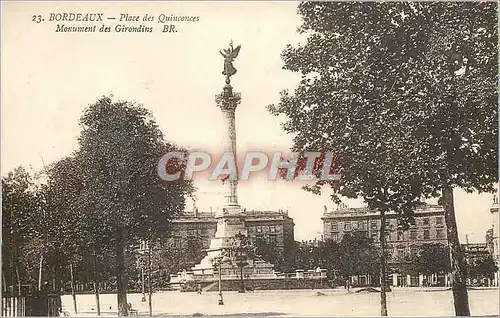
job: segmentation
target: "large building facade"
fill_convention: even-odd
[[[415,222],[408,230],[404,231],[398,229],[398,219],[397,214],[390,212],[386,214],[386,222],[388,249],[391,256],[395,257],[410,253],[423,244],[440,244],[447,245],[447,234],[443,207],[435,205],[427,205],[415,211]],[[375,244],[379,244],[380,227],[381,223],[379,213],[365,208],[345,208],[334,211],[327,212],[322,216],[324,235],[325,240],[331,240],[340,242],[344,234],[358,231],[373,239]]]
[[[447,231],[444,216],[444,210],[441,206],[435,205],[425,205],[415,211],[415,222],[406,230],[402,230],[398,225],[398,217],[396,213],[390,212],[386,213],[386,228],[388,255],[389,255],[388,262],[394,269],[402,259],[406,259],[413,254],[418,254],[423,244],[439,244],[447,246]],[[323,223],[324,239],[339,242],[346,233],[360,232],[361,234],[373,239],[375,246],[380,244],[379,238],[381,222],[379,212],[366,208],[340,208],[334,211],[325,211],[322,219]],[[397,273],[391,273],[392,285],[397,286],[403,285],[408,286],[422,285],[424,282],[424,277],[409,277],[409,275],[401,275]],[[436,275],[429,277],[429,284],[446,284],[448,279],[445,275],[440,276]]]

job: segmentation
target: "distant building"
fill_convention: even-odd
[[[468,243],[464,244],[461,244],[462,248],[464,252],[464,257],[466,261],[468,264],[472,264],[480,260],[487,258],[490,254],[487,243]]]
[[[444,210],[442,206],[426,204],[415,211],[415,222],[408,230],[404,231],[398,227],[398,218],[396,213],[392,212],[386,213],[386,225],[387,245],[389,257],[389,264],[397,265],[400,260],[405,258],[410,255],[419,253],[420,248],[425,244],[441,244],[448,247],[446,226],[444,216]],[[365,208],[352,208],[342,207],[334,211],[326,211],[322,217],[323,223],[323,234],[325,240],[341,241],[343,236],[347,233],[357,232],[368,237],[372,238],[375,245],[379,245],[380,225],[381,225],[380,214],[376,211]],[[393,273],[392,278],[394,286],[407,285],[405,286],[423,285],[423,277],[408,277]],[[432,284],[446,284],[447,278],[437,275],[430,278]]]
[[[288,247],[287,242],[294,242],[294,223],[292,218],[288,216],[288,212],[283,210],[273,211],[265,211],[247,210],[245,213],[245,223],[249,240],[253,243],[259,238],[263,239],[276,246],[280,253],[285,253]],[[210,212],[199,212],[195,207],[195,210],[186,212],[180,217],[172,221],[172,237],[168,239],[167,245],[174,247],[182,247],[184,242],[189,239],[197,237],[201,239],[203,248],[208,249],[210,245],[210,241],[215,235],[217,224],[217,220],[214,213]]]
[[[389,211],[386,215],[386,224],[388,249],[392,256],[396,256],[411,253],[413,249],[425,244],[439,244],[448,245],[447,238],[446,225],[444,221],[444,211],[441,206],[433,205],[427,205],[415,211],[415,223],[406,231],[398,230],[398,223],[397,214]],[[367,208],[343,208],[336,211],[327,212],[322,216],[324,231],[324,239],[340,242],[345,233],[360,232],[368,237],[372,238],[375,244],[379,244],[380,226],[380,216],[378,212],[370,210]]]

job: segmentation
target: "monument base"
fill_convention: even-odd
[[[273,265],[260,259],[246,259],[247,265],[243,267],[243,270],[234,264],[236,263],[221,252],[224,250],[229,250],[234,247],[235,242],[234,240],[237,235],[247,236],[247,231],[245,225],[245,213],[238,204],[226,204],[218,210],[221,212],[216,214],[217,222],[217,229],[214,237],[211,241],[207,254],[198,264],[189,271],[184,272],[175,279],[181,281],[198,281],[203,282],[219,280],[219,265],[214,269],[214,262],[219,259],[224,259],[220,266],[221,276],[221,280],[228,280],[241,279],[241,274],[243,271],[243,279],[250,279],[276,278]]]

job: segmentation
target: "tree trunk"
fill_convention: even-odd
[[[43,258],[43,249],[41,252],[39,264],[39,269],[38,286],[38,290],[40,291],[42,287],[42,276]]]
[[[16,270],[17,286],[17,294],[18,296],[22,296],[21,293],[21,284],[19,271],[19,267],[20,266],[16,265]]]
[[[152,295],[151,276],[151,249],[149,246],[148,253],[148,294],[149,316],[151,317],[153,316],[152,311]]]
[[[93,282],[93,288],[94,290],[96,303],[97,315],[99,315],[101,314],[100,309],[100,301],[99,286],[97,281],[95,279]]]
[[[97,315],[100,315],[100,298],[99,285],[98,268],[97,263],[98,265],[97,255],[97,251],[100,250],[96,247],[95,246],[94,253],[94,257],[93,255],[94,260],[94,264],[93,283],[93,288],[95,296],[96,305]]]
[[[380,211],[380,218],[381,222],[380,231],[380,237],[379,235],[381,249],[380,266],[380,272],[381,296],[380,300],[381,308],[381,316],[388,316],[387,307],[387,294],[386,296],[387,288],[387,265],[386,267],[387,262],[387,258],[386,251],[387,253],[386,241],[386,237],[385,232],[386,234],[385,217],[385,211]]]
[[[6,284],[5,273],[4,268],[2,263],[2,295],[8,296],[6,294]],[[4,311],[5,307],[4,302],[5,297],[2,297],[2,301],[0,304],[0,315],[5,316],[6,316],[6,313]]]
[[[245,292],[245,288],[243,274],[243,266],[244,265],[240,266],[240,292],[243,293]]]
[[[442,196],[442,204],[444,208],[448,242],[450,250],[451,272],[451,279],[454,302],[455,312],[456,316],[470,316],[470,311],[468,299],[468,295],[466,285],[467,277],[466,272],[465,261],[460,244],[459,240],[454,208],[453,188],[450,186],[443,187]]]
[[[74,282],[73,267],[72,263],[70,263],[70,272],[71,286],[71,290],[73,302],[74,310],[75,314],[77,314],[78,313],[77,308],[77,304],[75,290]]]
[[[116,268],[117,290],[118,316],[128,316],[128,310],[127,295],[126,290],[127,286],[125,270],[125,235],[123,225],[119,224],[117,229],[116,246]]]

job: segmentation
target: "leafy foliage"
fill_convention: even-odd
[[[16,255],[25,255],[24,264],[27,274],[23,279],[27,283],[33,283],[38,273],[40,254],[44,255],[43,270],[44,280],[53,278],[58,282],[69,281],[69,264],[73,265],[76,281],[86,282],[105,279],[116,288],[120,288],[120,281],[125,282],[124,277],[134,273],[133,265],[136,257],[133,252],[140,240],[164,239],[168,237],[171,220],[184,209],[184,196],[193,190],[192,183],[183,180],[168,183],[161,180],[156,172],[159,158],[167,152],[181,149],[165,141],[151,114],[142,106],[126,102],[113,102],[110,98],[104,97],[86,109],[81,119],[82,130],[77,151],[45,168],[42,174],[45,179],[43,184],[35,186],[29,174],[20,167],[2,179],[3,209],[3,232],[13,234],[7,238],[4,250],[13,246],[24,249]]]
[[[494,279],[494,273],[498,271],[498,267],[493,257],[489,254],[487,257],[479,259],[475,261],[468,265],[469,276],[472,278],[483,278]]]
[[[421,251],[414,261],[418,272],[424,274],[429,275],[437,273],[449,273],[451,269],[450,258],[450,253],[449,248],[443,245],[439,244],[426,244],[422,246]]]
[[[287,116],[282,128],[294,136],[294,150],[299,152],[314,151],[332,151],[335,155],[335,171],[343,176],[340,182],[320,181],[306,189],[318,193],[322,185],[329,184],[334,191],[333,199],[339,201],[341,196],[363,198],[370,208],[383,211],[394,210],[404,219],[411,219],[414,210],[424,198],[442,195],[447,217],[448,237],[452,246],[454,281],[461,284],[454,287],[456,314],[468,316],[467,298],[453,206],[452,187],[461,187],[468,191],[492,191],[492,185],[498,181],[498,163],[497,20],[497,4],[490,2],[382,2],[371,3],[351,2],[305,2],[300,4],[298,10],[303,19],[303,24],[299,31],[307,36],[307,43],[294,47],[289,44],[282,55],[285,69],[302,74],[301,82],[293,93],[283,91],[280,104],[268,107],[273,114]]]

